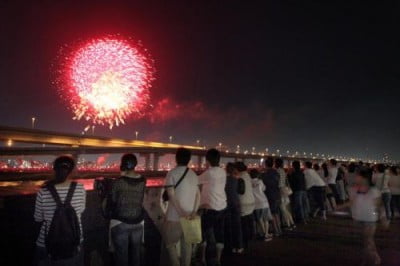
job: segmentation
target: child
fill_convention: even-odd
[[[260,238],[267,242],[272,240],[272,236],[269,232],[269,222],[273,219],[270,211],[269,206],[268,200],[264,192],[265,190],[265,186],[261,179],[259,178],[260,174],[255,168],[250,171],[250,175],[252,179],[253,194],[255,199],[255,207],[254,214],[256,222],[257,228],[257,232]]]
[[[380,217],[383,225],[387,228],[389,226],[385,216],[380,216],[380,208],[382,204],[381,193],[377,188],[373,186],[371,172],[366,169],[361,169],[355,179],[356,184],[350,189],[350,201],[352,218],[356,221],[358,225],[362,227],[362,236],[364,255],[362,265],[369,264],[380,265],[381,259],[377,251],[374,238],[376,229],[376,224]]]

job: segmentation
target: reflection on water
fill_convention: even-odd
[[[5,196],[20,195],[24,195],[35,194],[43,184],[46,181],[40,180],[42,181],[6,181],[0,182],[0,197]],[[164,178],[158,177],[148,177],[146,183],[147,187],[160,187],[164,185]],[[96,178],[91,179],[73,179],[76,181],[84,185],[85,190],[94,190],[94,182]]]

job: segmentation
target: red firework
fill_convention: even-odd
[[[83,45],[72,53],[70,57],[65,57],[67,61],[63,66],[67,68],[63,70],[61,92],[62,97],[67,99],[74,114],[74,119],[79,120],[83,119],[92,124],[103,125],[107,125],[111,128],[115,125],[124,124],[126,119],[131,116],[138,118],[143,115],[149,100],[149,89],[153,80],[154,68],[151,60],[140,50],[140,46],[133,46],[130,41],[114,38],[104,38],[100,39],[94,39]]]

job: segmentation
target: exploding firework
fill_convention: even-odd
[[[62,65],[61,74],[61,83],[58,83],[61,93],[62,98],[66,99],[70,106],[74,114],[73,119],[78,120],[82,119],[93,125],[107,125],[111,128],[125,123],[127,117],[133,117],[138,118],[143,116],[149,101],[149,89],[154,78],[153,76],[154,72],[153,62],[141,47],[127,40],[112,38],[104,38],[102,39],[94,39],[76,49],[67,56],[64,57],[65,61]]]

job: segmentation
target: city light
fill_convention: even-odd
[[[32,129],[36,128],[35,127],[35,125],[36,117],[32,117],[31,119],[32,123]]]
[[[7,146],[10,147],[13,145],[13,142],[10,138],[7,142]]]

